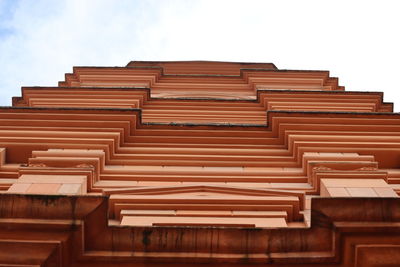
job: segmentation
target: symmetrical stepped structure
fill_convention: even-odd
[[[400,114],[393,113],[393,104],[383,102],[382,92],[346,92],[327,71],[279,70],[271,63],[183,62],[140,62],[131,62],[125,67],[77,67],[56,87],[22,87],[22,97],[14,97],[12,107],[0,107],[0,266],[191,266],[208,264],[214,266],[399,266],[400,259]]]

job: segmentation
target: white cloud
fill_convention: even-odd
[[[11,96],[20,94],[20,85],[56,85],[58,80],[62,80],[65,72],[70,72],[75,65],[123,66],[131,60],[187,60],[192,59],[242,61],[273,62],[280,68],[291,69],[319,69],[330,70],[332,75],[340,77],[340,84],[346,86],[346,90],[385,91],[385,101],[395,101],[400,99],[399,87],[397,83],[400,41],[397,33],[400,18],[397,14],[397,1],[290,1],[286,0],[276,1],[261,0],[237,1],[214,0],[206,1],[184,0],[178,1],[160,0],[146,1],[80,0],[58,1],[42,0],[18,1],[11,15],[2,16],[10,0],[0,0],[0,25],[9,27],[14,33],[0,35],[0,104],[5,105],[10,103]],[[394,107],[400,112],[400,102]]]

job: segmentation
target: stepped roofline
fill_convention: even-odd
[[[345,91],[336,77],[330,77],[329,71],[279,70],[273,63],[251,63],[208,61],[132,61],[125,67],[74,67],[56,87],[22,87],[21,97],[13,97],[12,107],[0,107],[0,226],[0,266],[101,266],[106,267],[178,265],[183,266],[271,266],[370,266],[383,265],[397,266],[400,261],[400,113],[393,113],[393,105],[383,101],[383,93]]]

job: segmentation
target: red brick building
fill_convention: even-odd
[[[272,63],[237,63],[192,61],[188,62],[131,62],[125,67],[75,67],[57,87],[22,87],[22,97],[14,97],[12,106],[0,108],[0,266],[204,266],[363,266],[400,266],[400,250],[400,115],[393,112],[393,104],[383,102],[383,94],[378,92],[346,92],[327,71],[278,70]]]

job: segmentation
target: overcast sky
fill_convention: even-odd
[[[400,87],[398,79],[400,75],[400,0],[360,1],[331,1],[241,0],[212,0],[208,1],[196,0],[75,0],[0,0],[0,105],[10,105],[11,96],[20,96],[20,87],[33,85],[55,86],[59,80],[64,80],[64,73],[72,71],[72,66],[125,66],[130,60],[202,60],[264,62],[273,62],[280,69],[298,69],[331,70],[331,76],[339,77],[340,84],[353,91],[384,91],[386,102],[395,102],[395,111],[400,111]]]

